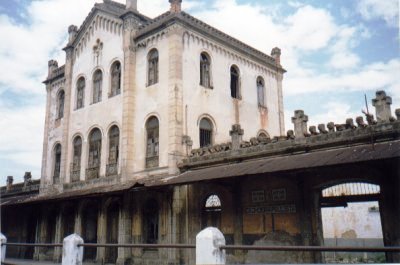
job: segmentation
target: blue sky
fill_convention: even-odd
[[[377,90],[384,89],[393,99],[392,111],[400,106],[400,85],[399,30],[399,0],[393,0],[247,0],[183,0],[184,10],[215,27],[268,54],[275,45],[282,49],[282,64],[288,71],[283,80],[286,129],[291,129],[290,118],[295,109],[303,109],[309,117],[309,126],[332,121],[342,124],[347,117],[357,117],[364,107],[364,93],[370,102]],[[45,105],[45,88],[42,83],[47,73],[47,60],[56,58],[61,66],[64,62],[64,55],[61,49],[66,42],[67,36],[67,29],[70,24],[80,25],[96,1],[92,0],[0,0],[0,30],[2,37],[0,44],[0,125],[0,185],[5,185],[6,175],[13,175],[16,181],[21,181],[25,171],[31,171],[35,179],[40,177]],[[152,17],[167,11],[169,6],[168,0],[138,0],[138,8],[140,12]]]

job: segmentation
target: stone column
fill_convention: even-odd
[[[278,103],[279,127],[279,131],[281,136],[285,135],[284,115],[283,98],[282,86],[283,76],[284,71],[281,68],[281,60],[280,62],[281,55],[281,51],[278,47],[274,47],[271,52],[271,57],[275,58],[276,65],[278,68],[276,78],[277,82],[278,94]]]
[[[380,195],[379,206],[381,218],[384,246],[400,246],[400,177],[398,173],[398,168],[394,165],[387,168],[380,177],[381,180],[380,185]],[[386,253],[387,262],[392,263],[400,263],[400,253]]]
[[[390,96],[386,96],[386,95],[385,91],[377,91],[376,94],[376,98],[372,100],[372,104],[375,108],[377,121],[380,122],[389,122],[389,120],[391,116],[391,109],[390,105],[392,104],[392,100]]]
[[[168,36],[169,49],[168,52],[169,59],[168,90],[168,146],[167,154],[163,154],[168,156],[168,165],[170,174],[174,174],[178,173],[177,163],[183,155],[185,155],[182,142],[183,136],[183,94],[182,81],[183,43],[182,39],[183,33],[183,28],[178,25],[172,25]]]
[[[97,239],[97,242],[102,244],[106,243],[106,229],[107,231],[106,222],[106,214],[105,201],[106,200],[102,199],[102,202],[99,208],[98,215]],[[99,264],[105,261],[105,248],[97,248],[97,255],[96,260]]]
[[[235,227],[234,234],[234,244],[237,245],[242,245],[243,243],[243,205],[242,198],[243,200],[242,191],[242,184],[239,180],[236,184],[235,182],[234,188],[232,194],[232,198],[234,210],[234,229]],[[243,252],[242,250],[235,250],[235,256],[239,259],[238,261],[243,263],[245,262]]]
[[[62,243],[63,241],[62,233],[63,223],[63,216],[62,211],[59,211],[59,212],[56,219],[56,223],[55,230],[56,228],[54,243]],[[57,262],[59,262],[61,259],[62,253],[62,249],[60,248],[54,248],[54,253],[53,260]]]
[[[131,237],[132,232],[131,229],[131,225],[132,223],[130,211],[131,205],[130,203],[131,201],[130,195],[127,191],[123,196],[123,202],[120,207],[119,222],[119,228],[118,243],[120,244],[131,243],[132,238]],[[118,248],[118,253],[117,264],[123,265],[127,259],[129,259],[132,255],[132,248]]]
[[[48,63],[48,75],[47,79],[44,83],[46,84],[46,105],[45,120],[43,138],[43,139],[42,162],[40,188],[42,189],[47,185],[51,183],[51,177],[47,175],[47,167],[48,145],[49,139],[48,135],[49,131],[50,113],[51,103],[52,105],[51,96],[51,78],[52,72],[56,69],[58,65],[56,61],[52,60],[51,59]]]
[[[47,243],[49,242],[46,242],[46,238],[48,223],[47,218],[48,220],[48,213],[44,207],[41,207],[40,212],[41,212],[40,219],[38,237],[37,243]],[[45,253],[47,248],[42,248],[36,247],[34,251],[34,259],[37,260],[42,260],[46,259],[46,253]]]
[[[242,137],[244,133],[244,132],[243,128],[242,130],[240,124],[235,124],[231,126],[233,127],[232,128],[230,132],[229,131],[232,141],[232,150],[236,150],[240,149],[240,146],[242,142]]]
[[[307,127],[308,117],[309,116],[305,115],[303,110],[296,110],[294,113],[294,117],[292,117],[292,122],[294,125],[294,130],[296,139],[297,138],[304,138],[306,133],[307,133]]]
[[[72,77],[74,61],[74,46],[72,45],[76,35],[77,27],[72,25],[68,28],[69,36],[69,42],[67,46],[63,49],[66,53],[65,71],[64,75],[65,81],[64,90],[65,94],[64,103],[64,114],[62,124],[62,140],[61,144],[62,148],[61,158],[60,179],[61,188],[62,184],[69,180],[69,165],[67,165],[68,161],[68,146],[70,145],[69,128],[69,120],[70,114],[73,110],[73,106],[71,106],[72,88]]]
[[[135,102],[136,96],[136,45],[133,40],[139,27],[138,21],[136,19],[133,11],[129,9],[120,17],[123,19],[123,50],[124,54],[123,81],[122,92],[123,96],[122,109],[123,109],[121,137],[121,177],[123,181],[125,179],[134,172],[135,149],[134,138],[134,129],[135,127],[134,120],[136,108]]]

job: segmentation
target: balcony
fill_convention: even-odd
[[[106,176],[110,176],[117,175],[118,173],[118,162],[114,162],[116,163],[110,163],[106,165]]]
[[[94,167],[91,167],[86,169],[86,180],[96,179],[100,177],[99,176],[100,167],[98,166]]]

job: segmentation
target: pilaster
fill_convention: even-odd
[[[66,53],[65,74],[64,72],[65,83],[64,90],[65,94],[64,105],[64,112],[62,134],[62,145],[61,161],[60,178],[60,182],[61,186],[68,179],[67,174],[69,174],[69,166],[67,165],[68,159],[68,155],[69,135],[69,120],[71,109],[70,104],[71,106],[72,82],[72,72],[74,53],[72,46],[67,46],[64,50]]]
[[[278,105],[279,127],[279,131],[281,136],[284,136],[285,134],[284,112],[283,96],[282,85],[283,77],[283,73],[278,73],[277,76],[277,80],[278,98]]]
[[[47,162],[48,150],[48,146],[49,138],[48,140],[49,128],[50,113],[51,99],[51,84],[47,82],[46,87],[46,103],[45,122],[44,127],[43,146],[42,159],[41,176],[40,187],[41,191],[44,187],[50,183],[49,175],[48,177],[47,175]]]
[[[62,213],[60,210],[57,215],[56,221],[55,232],[55,237],[54,242],[57,243],[62,243],[63,241],[62,234],[63,220]],[[62,248],[54,248],[54,253],[53,260],[57,262],[61,261],[62,252]]]
[[[178,172],[177,163],[184,153],[182,141],[183,133],[183,93],[182,82],[183,74],[182,70],[183,54],[183,44],[182,40],[183,30],[179,25],[172,25],[168,37],[169,48],[168,53],[169,59],[168,102],[168,159],[169,173],[174,174]]]
[[[122,16],[123,21],[123,50],[124,54],[123,95],[123,109],[121,139],[121,175],[122,181],[128,178],[134,171],[134,162],[135,156],[134,152],[135,148],[134,129],[135,127],[134,120],[136,108],[135,102],[136,94],[136,51],[134,39],[139,26],[139,23],[132,12],[129,11]]]
[[[120,208],[119,221],[119,228],[118,243],[121,244],[131,243],[131,237],[132,231],[131,229],[132,225],[132,221],[130,213],[130,194],[128,193],[124,193],[123,200],[123,202]],[[124,262],[132,256],[132,249],[130,248],[118,248],[118,255],[117,264],[121,264],[122,265],[126,263]]]

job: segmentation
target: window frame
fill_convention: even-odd
[[[62,88],[57,94],[57,119],[62,119],[64,117],[65,107],[65,92]]]
[[[240,100],[241,98],[241,77],[239,68],[235,65],[232,65],[230,68],[230,92],[231,98]],[[233,77],[236,77],[236,81],[235,83]],[[237,73],[233,73],[234,70]],[[235,87],[233,87],[233,84],[235,84]]]
[[[147,55],[147,86],[151,86],[158,83],[159,81],[159,53],[157,49],[155,48],[154,48],[150,50]]]
[[[148,168],[154,168],[159,166],[159,159],[160,133],[159,135],[160,128],[160,124],[159,119],[155,116],[150,116],[147,120],[145,126],[146,137],[145,148],[145,161],[146,159],[145,167]],[[154,125],[149,125],[153,121],[157,123],[153,126]],[[151,140],[151,142],[148,141]]]
[[[102,101],[103,80],[104,78],[103,71],[99,69],[96,69],[93,74],[92,77],[92,104],[94,104],[98,103]],[[99,77],[96,76],[98,75]],[[98,92],[97,90],[98,88]]]
[[[199,144],[200,148],[211,146],[213,145],[214,131],[214,125],[212,121],[208,118],[206,117],[204,117],[200,119],[199,124]],[[203,127],[202,129],[202,123],[203,121],[207,122],[210,128],[207,128]],[[206,142],[206,141],[208,137],[209,143],[204,145],[203,143]]]
[[[206,88],[213,89],[212,82],[212,63],[210,55],[206,52],[201,52],[200,55],[200,65],[199,63],[200,69],[200,80],[199,84],[204,87]],[[203,59],[203,55],[204,57],[206,59]],[[209,76],[208,77],[208,78],[205,77]]]
[[[113,62],[110,68],[110,85],[109,98],[116,96],[121,94],[122,88],[122,65],[120,61],[118,60],[117,60]],[[119,65],[118,80],[119,80],[117,88],[115,88],[113,83],[114,81],[115,76],[114,75],[114,70],[117,65]]]

